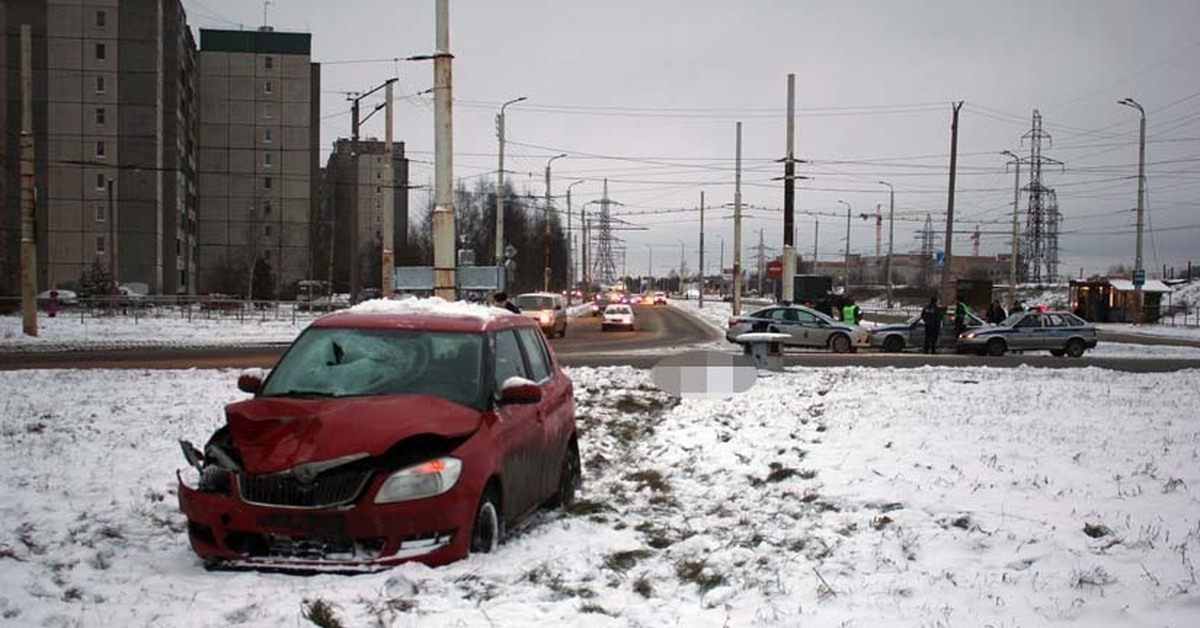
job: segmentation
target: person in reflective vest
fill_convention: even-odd
[[[842,321],[848,323],[858,325],[861,321],[861,309],[852,301],[851,301],[842,306]]]

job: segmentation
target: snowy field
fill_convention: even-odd
[[[1127,374],[1092,368],[1058,370],[926,367],[910,369],[798,368],[762,377],[748,393],[725,399],[673,399],[652,386],[648,372],[621,367],[567,369],[575,384],[585,477],[581,503],[569,513],[543,512],[517,530],[501,551],[435,569],[409,564],[375,575],[303,577],[256,573],[206,572],[189,549],[175,494],[175,470],[185,466],[176,439],[202,440],[220,424],[222,405],[241,398],[233,370],[40,370],[0,372],[0,581],[0,626],[302,626],[323,609],[343,626],[930,626],[1200,626],[1200,589],[1195,568],[1200,545],[1200,369],[1161,374]],[[43,336],[30,342],[20,335],[19,319],[3,319],[0,350],[288,342],[308,321],[57,318],[41,319]],[[1167,355],[1160,346],[1104,344],[1146,358]],[[722,327],[729,305],[706,302],[703,317]]]
[[[316,604],[346,626],[801,626],[1194,626],[1200,623],[1200,416],[1200,370],[1166,374],[1119,374],[1092,368],[1064,370],[963,368],[873,369],[798,369],[762,378],[747,394],[727,399],[675,400],[654,389],[645,370],[573,368],[586,479],[581,504],[570,513],[546,512],[520,528],[500,551],[436,569],[410,564],[374,575],[297,577],[277,574],[206,572],[189,549],[175,495],[174,471],[184,466],[176,438],[202,439],[219,424],[222,404],[238,399],[234,371],[28,371],[0,373],[0,458],[0,624],[16,626],[302,626]]]

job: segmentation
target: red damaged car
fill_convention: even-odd
[[[255,397],[226,406],[226,422],[201,449],[182,441],[185,456],[196,471],[179,472],[179,502],[187,518],[190,544],[207,566],[302,571],[370,571],[413,559],[433,566],[497,548],[510,524],[542,505],[570,504],[582,482],[571,384],[534,321],[496,308],[431,299],[402,301],[375,301],[317,319],[299,336],[266,378],[243,374],[237,385]]]

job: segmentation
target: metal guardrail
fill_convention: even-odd
[[[132,318],[135,323],[143,319],[159,319],[172,318],[188,320],[208,320],[237,322],[258,321],[285,321],[293,324],[312,319],[339,307],[329,307],[293,301],[247,300],[228,297],[181,296],[155,297],[151,296],[132,298],[118,296],[64,299],[58,302],[54,316],[76,318],[82,321],[115,317]],[[18,298],[0,298],[0,313],[20,314],[22,301]],[[49,316],[49,300],[38,300],[39,317]]]

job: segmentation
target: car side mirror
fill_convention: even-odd
[[[540,402],[542,398],[542,392],[540,387],[535,383],[527,379],[514,377],[505,382],[502,388],[499,402],[500,405],[521,404],[532,404]]]
[[[237,386],[240,391],[253,394],[257,394],[261,389],[265,376],[263,369],[257,368],[244,370],[239,376],[237,382]]]

